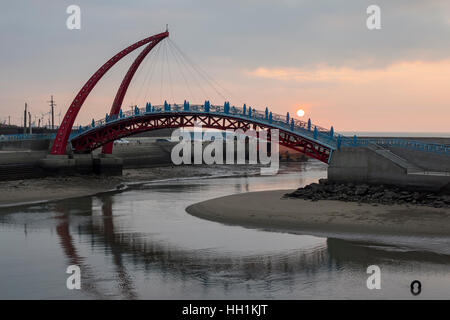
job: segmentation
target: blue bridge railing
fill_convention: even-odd
[[[183,104],[169,104],[166,102],[162,105],[153,106],[148,102],[145,107],[139,108],[136,105],[133,110],[129,110],[125,112],[121,111],[119,115],[110,117],[107,113],[104,119],[96,120],[92,120],[91,124],[78,129],[78,135],[97,127],[125,118],[142,116],[150,113],[187,112],[230,115],[240,118],[246,119],[250,118],[254,121],[272,125],[281,129],[293,132],[309,138],[329,147],[334,150],[338,149],[342,146],[353,147],[361,147],[375,144],[387,147],[393,146],[448,155],[450,155],[450,146],[441,144],[426,143],[418,141],[394,138],[367,138],[347,137],[335,132],[333,128],[327,129],[312,123],[310,119],[306,121],[291,118],[288,113],[284,116],[272,113],[266,108],[264,112],[248,107],[244,104],[242,108],[231,106],[226,101],[223,105],[211,105],[208,100],[203,104],[190,105],[186,100]]]
[[[119,115],[110,117],[108,114],[102,119],[96,121],[93,119],[90,125],[78,128],[79,135],[87,131],[126,118],[137,117],[154,113],[173,113],[186,112],[204,114],[213,114],[232,115],[238,118],[248,119],[265,124],[269,124],[275,127],[297,133],[301,132],[302,135],[321,143],[334,150],[337,146],[336,144],[338,135],[334,133],[333,128],[327,129],[311,123],[311,120],[306,121],[290,118],[289,113],[285,116],[274,114],[266,108],[265,113],[245,105],[241,108],[232,106],[227,102],[222,106],[218,105],[211,105],[208,100],[202,105],[191,105],[186,101],[182,104],[168,104],[152,106],[149,102],[142,109],[135,106],[133,110],[129,110],[125,112],[121,111]]]
[[[373,144],[384,147],[397,147],[410,149],[419,151],[439,153],[440,154],[445,154],[450,156],[450,145],[438,144],[421,142],[421,141],[412,140],[396,138],[368,138],[360,139],[355,136],[351,138],[347,137],[341,138],[341,145],[345,146],[354,147],[367,146]]]
[[[203,104],[190,105],[186,100],[183,104],[169,104],[166,102],[162,105],[153,106],[148,102],[145,107],[139,108],[136,106],[132,109],[125,112],[121,111],[119,115],[110,117],[108,114],[102,119],[96,121],[93,119],[90,125],[84,126],[80,126],[71,134],[70,139],[98,127],[127,118],[138,117],[154,113],[172,113],[187,112],[203,114],[213,114],[232,115],[237,118],[248,119],[265,124],[269,124],[274,127],[296,133],[327,146],[333,150],[338,149],[342,146],[351,147],[362,147],[374,144],[381,146],[387,147],[391,146],[436,153],[450,155],[450,145],[427,143],[411,140],[395,138],[359,138],[355,136],[351,137],[345,136],[335,132],[333,128],[327,129],[311,123],[311,120],[305,121],[292,118],[288,113],[284,116],[272,113],[266,108],[264,112],[254,109],[245,105],[241,108],[232,106],[227,102],[222,105],[211,105],[208,100]],[[17,134],[15,135],[0,135],[0,140],[6,140],[10,141],[15,140],[38,139],[54,139],[55,134]]]
[[[53,133],[44,133],[36,134],[30,133],[32,134],[10,134],[0,135],[0,141],[13,141],[32,140],[53,140],[57,134]],[[76,135],[79,133],[71,133],[70,138],[71,139]]]

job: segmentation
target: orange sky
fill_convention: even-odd
[[[382,29],[374,31],[366,28],[368,1],[354,0],[293,1],[289,0],[271,1],[252,0],[238,1],[195,1],[188,4],[184,1],[136,0],[132,2],[84,0],[77,1],[82,13],[81,30],[66,29],[66,4],[50,0],[43,0],[25,5],[19,1],[6,2],[0,12],[0,37],[4,45],[0,51],[0,122],[22,123],[23,103],[27,102],[33,119],[49,111],[48,101],[53,93],[57,104],[56,114],[64,114],[79,89],[107,59],[134,42],[161,31],[169,24],[170,37],[192,60],[221,85],[219,95],[200,77],[194,79],[194,71],[185,69],[190,89],[181,75],[181,68],[167,44],[157,55],[154,49],[138,69],[124,100],[123,109],[129,110],[130,105],[160,104],[165,100],[182,103],[185,98],[192,103],[203,103],[207,98],[214,104],[223,104],[225,98],[233,105],[240,106],[244,103],[262,110],[267,106],[275,113],[295,115],[297,109],[302,108],[306,113],[304,118],[324,127],[334,126],[336,131],[450,132],[450,44],[447,40],[450,36],[450,2],[436,0],[380,1]],[[93,119],[103,118],[109,110],[121,80],[139,51],[135,51],[120,61],[101,80],[87,99],[75,123],[88,125]],[[158,72],[165,55],[170,62],[171,78],[163,69],[164,78]],[[149,71],[158,63],[154,76],[149,78]]]
[[[260,67],[253,70],[245,70],[247,76],[254,79],[266,79],[259,90],[266,90],[277,97],[272,100],[267,94],[263,95],[276,105],[278,110],[282,110],[284,105],[289,106],[292,115],[300,106],[306,111],[305,117],[309,117],[325,126],[333,125],[341,130],[348,131],[356,130],[361,131],[450,131],[450,60],[427,62],[420,61],[412,62],[402,62],[378,69],[365,69],[335,68],[324,65],[308,69],[284,68],[268,68]],[[289,89],[283,88],[289,82]]]

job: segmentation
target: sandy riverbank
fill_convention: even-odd
[[[377,205],[329,200],[312,201],[300,199],[281,199],[284,194],[294,190],[278,190],[274,191],[255,192],[233,195],[209,200],[189,206],[186,211],[195,216],[210,220],[229,224],[288,232],[317,234],[318,233],[331,233],[335,234],[350,233],[385,235],[427,236],[450,237],[450,209],[408,205]]]
[[[118,189],[117,188],[129,183],[136,183],[157,180],[196,177],[206,177],[214,175],[226,175],[253,174],[259,170],[258,167],[252,168],[241,166],[236,166],[231,171],[229,166],[203,166],[162,166],[149,168],[123,169],[123,176],[107,176],[87,175],[60,177],[48,177],[40,179],[31,179],[8,181],[3,181],[0,185],[0,207],[10,206],[36,202],[57,200],[69,198],[73,198],[92,195]]]
[[[123,176],[108,176],[86,175],[62,177],[48,177],[40,179],[31,179],[8,181],[0,183],[0,206],[9,206],[19,204],[35,202],[57,200],[92,195],[109,191],[129,182],[150,181],[158,179],[167,179],[179,177],[179,176],[186,177],[197,175],[201,176],[208,175],[199,168],[189,169],[183,166],[177,167],[168,166],[162,167],[131,169],[123,169]]]

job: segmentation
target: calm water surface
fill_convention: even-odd
[[[62,299],[241,299],[266,299],[393,298],[450,298],[450,255],[432,252],[433,243],[442,247],[442,239],[422,240],[431,244],[431,249],[426,251],[409,248],[380,245],[306,235],[297,235],[244,228],[207,221],[191,216],[184,211],[188,205],[215,197],[243,192],[294,188],[313,182],[326,175],[326,167],[316,162],[288,165],[278,176],[236,176],[224,178],[199,178],[157,181],[134,187],[124,192],[21,207],[0,209],[0,298]],[[66,267],[73,264],[81,266],[82,290],[67,290],[66,285]],[[368,290],[366,268],[374,263],[382,269],[382,290]],[[416,297],[411,296],[409,285],[415,279],[422,281],[422,293]]]

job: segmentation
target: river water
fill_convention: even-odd
[[[340,239],[282,233],[226,225],[193,217],[184,211],[188,205],[211,198],[242,192],[296,188],[326,176],[326,168],[320,163],[312,161],[284,166],[278,176],[248,176],[236,175],[236,169],[230,170],[230,177],[219,177],[160,180],[137,185],[123,192],[47,203],[0,209],[0,299],[7,299],[216,299],[407,299],[450,298],[450,256],[430,250],[371,244]],[[81,290],[69,290],[66,286],[67,275],[66,270],[69,265],[78,265],[81,269]],[[366,285],[368,265],[379,265],[381,272],[381,290],[369,290]],[[422,284],[422,292],[415,297],[410,293],[410,283],[418,279]],[[420,239],[432,244],[435,239]]]

